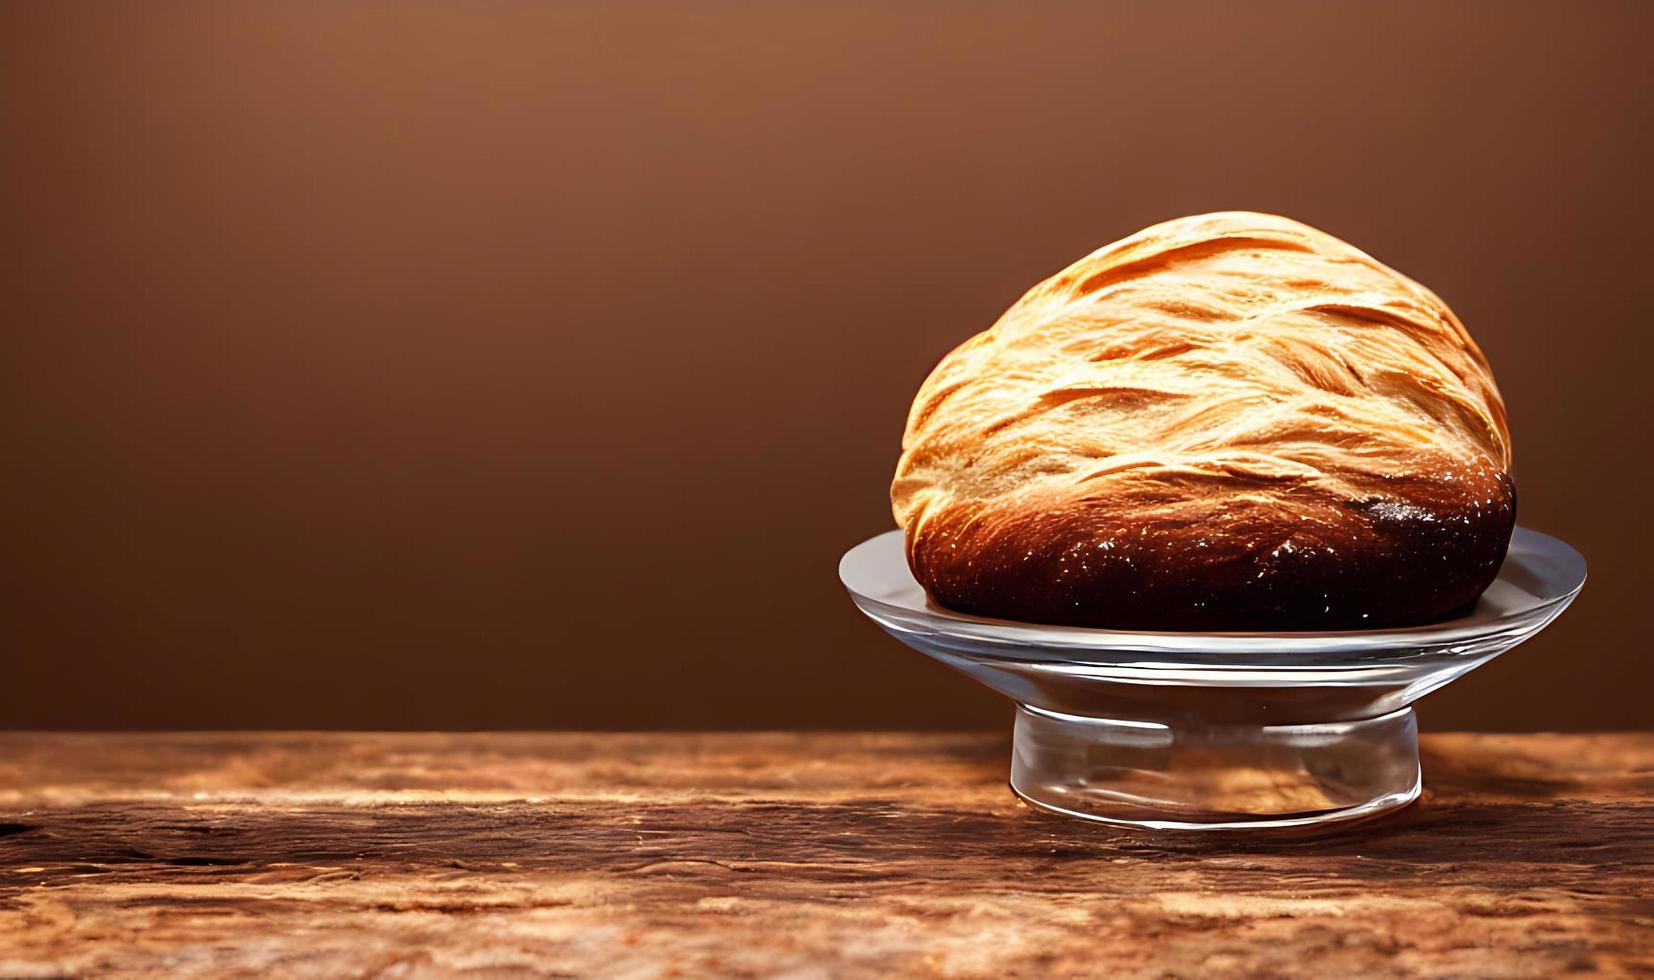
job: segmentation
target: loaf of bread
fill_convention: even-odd
[[[1413,625],[1446,617],[1472,604],[1498,573],[1514,526],[1515,500],[1505,410],[1486,359],[1456,317],[1434,293],[1339,239],[1280,216],[1231,211],[1169,221],[1108,245],[1033,288],[992,326],[944,356],[913,400],[891,496],[912,571],[936,603],[960,612],[1031,622],[1149,630],[1337,630]]]

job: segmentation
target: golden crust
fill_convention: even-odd
[[[1488,364],[1460,321],[1434,293],[1334,237],[1279,216],[1230,211],[1170,221],[1106,246],[1032,289],[993,326],[945,356],[913,400],[891,496],[915,573],[942,603],[994,615],[1103,625],[1224,628],[1226,624],[1320,626],[1397,622],[1440,614],[1479,595],[1497,569],[1514,517],[1509,438],[1502,402]],[[1397,588],[1393,601],[1308,602],[1307,593],[1370,585],[1339,572],[1355,561]],[[1266,605],[1258,616],[1201,613],[1202,608],[1246,609]],[[1132,539],[1141,573],[1118,561]],[[1301,611],[1319,605],[1329,608],[1319,619]],[[1314,548],[1319,558],[1292,558]]]

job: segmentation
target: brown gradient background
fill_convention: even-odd
[[[1649,312],[1654,306],[1650,41],[1654,7],[1646,3],[1152,5],[395,3],[145,3],[11,3],[0,8],[0,504],[0,725],[11,727],[1000,727],[1007,705],[881,635],[841,594],[834,567],[844,548],[891,525],[885,494],[907,403],[932,363],[1040,279],[1098,245],[1170,216],[1231,207],[1279,211],[1343,236],[1442,292],[1489,353],[1512,410],[1523,523],[1570,540],[1591,560],[1593,580],[1572,612],[1538,640],[1425,703],[1434,728],[1628,728],[1649,723]]]

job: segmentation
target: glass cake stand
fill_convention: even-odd
[[[1368,818],[1406,805],[1418,796],[1421,787],[1414,702],[1532,636],[1565,610],[1584,584],[1587,566],[1578,552],[1556,538],[1518,528],[1497,579],[1467,615],[1421,627],[1353,632],[1223,633],[1134,632],[1041,625],[969,616],[933,605],[906,565],[902,531],[889,531],[854,547],[840,559],[839,576],[860,609],[895,638],[1008,696],[1017,703],[1010,787],[1034,807],[1089,820],[1161,829],[1285,828]]]

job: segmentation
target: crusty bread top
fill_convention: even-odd
[[[1317,499],[1371,500],[1396,476],[1420,477],[1449,488],[1462,473],[1465,493],[1479,493],[1489,473],[1507,473],[1512,458],[1504,408],[1486,360],[1459,320],[1434,293],[1337,238],[1281,216],[1225,211],[1168,221],[1106,246],[1033,288],[992,326],[949,353],[925,381],[913,403],[891,492],[894,515],[912,543],[930,517],[960,506],[974,514],[1025,505],[1060,509],[1064,501],[1109,499],[1149,517],[1210,513],[1214,495],[1270,494],[1283,487],[1311,490]]]

